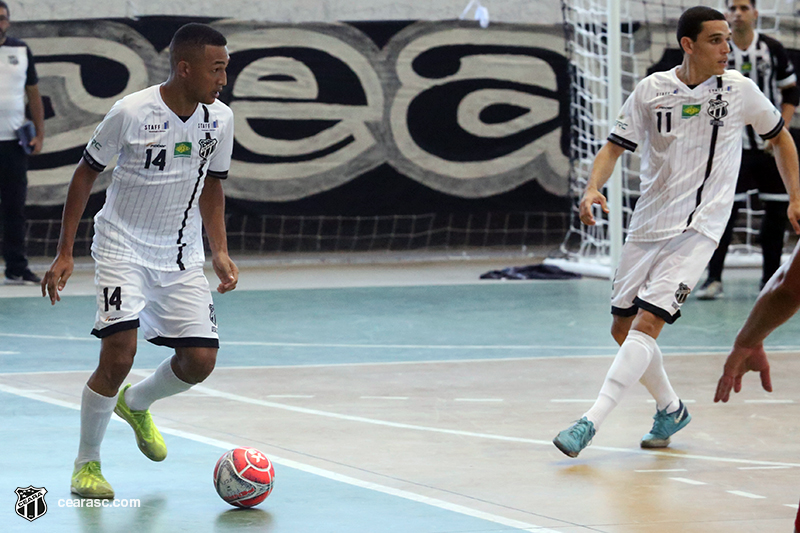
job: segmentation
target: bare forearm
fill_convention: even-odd
[[[221,180],[215,178],[207,177],[205,184],[199,200],[199,206],[203,223],[212,253],[213,254],[223,253],[228,254],[227,242],[227,238],[224,215],[225,211],[225,200]]]
[[[784,120],[786,129],[789,128],[796,110],[796,106],[786,103],[781,103],[781,115]]]
[[[780,273],[775,276],[758,298],[745,323],[738,334],[736,340],[737,345],[745,347],[754,347],[762,344],[771,332],[791,318],[800,308],[800,300],[794,292],[783,285],[784,274],[782,269]]]
[[[591,189],[600,190],[610,178],[612,174],[617,161],[624,151],[624,148],[608,141],[600,150],[595,157],[587,187],[587,189]]]
[[[800,169],[798,163],[798,154],[791,134],[784,128],[773,143],[775,158],[783,182],[791,202],[796,202],[800,201]]]
[[[62,215],[62,222],[57,254],[71,256],[78,225],[85,209],[93,184],[99,174],[81,161],[73,176],[69,186],[67,197]]]
[[[35,85],[26,87],[26,92],[28,99],[28,103],[32,120],[36,130],[36,135],[41,138],[44,138],[44,108],[40,93],[37,85]]]

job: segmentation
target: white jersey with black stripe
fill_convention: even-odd
[[[741,50],[732,41],[729,56],[728,67],[738,71],[753,81],[779,110],[783,101],[781,90],[796,84],[797,79],[794,67],[784,47],[774,38],[754,32],[754,37],[749,47],[745,50]],[[744,128],[743,149],[764,149],[764,141],[750,128]]]
[[[229,107],[217,100],[211,105],[199,104],[189,119],[184,122],[164,103],[158,86],[153,86],[118,100],[95,131],[84,152],[84,159],[95,170],[101,170],[118,154],[118,159],[107,191],[105,204],[95,217],[95,234],[92,247],[93,256],[110,260],[128,261],[157,270],[175,271],[203,264],[202,222],[198,204],[206,176],[225,179],[230,165],[233,143],[233,114]]]
[[[692,89],[679,80],[676,67],[670,71],[655,73],[642,80],[627,99],[609,136],[609,141],[632,151],[641,145],[640,188],[641,192],[629,224],[627,240],[646,242],[672,238],[690,227],[718,242],[730,215],[741,158],[742,128],[749,123],[762,138],[770,138],[778,134],[784,125],[780,113],[752,81],[733,70],[726,70],[722,76],[713,76]]]

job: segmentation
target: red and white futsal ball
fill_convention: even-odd
[[[273,465],[266,455],[254,448],[246,447],[238,447],[223,454],[217,462],[213,474],[215,488],[221,499],[234,506],[244,508],[252,507],[264,501],[270,494],[272,490],[275,476]]]

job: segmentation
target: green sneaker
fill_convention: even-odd
[[[671,435],[684,428],[691,420],[691,416],[682,401],[679,401],[679,408],[675,411],[671,413],[667,413],[665,409],[656,413],[651,431],[642,438],[641,443],[641,448],[663,448],[669,445]]]
[[[114,412],[123,419],[128,422],[134,431],[139,449],[141,450],[143,454],[153,461],[163,461],[167,455],[167,449],[163,438],[154,423],[150,414],[149,410],[139,411],[132,410],[126,405],[124,393],[132,385],[128,383],[119,393]]]
[[[591,441],[595,433],[594,424],[585,417],[583,417],[573,425],[567,429],[560,432],[553,441],[554,445],[567,456],[575,458]]]
[[[91,461],[84,464],[80,467],[75,467],[71,480],[71,492],[85,498],[98,499],[114,499],[114,491],[112,487],[102,475],[100,463],[97,461]]]

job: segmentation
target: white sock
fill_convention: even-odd
[[[100,447],[114,408],[116,404],[116,397],[108,397],[101,395],[89,388],[88,383],[83,389],[81,405],[81,417],[80,440],[78,455],[75,461],[75,466],[79,467],[90,461],[100,461]]]
[[[132,386],[125,391],[125,400],[128,406],[132,410],[138,411],[147,410],[157,400],[183,392],[194,386],[185,382],[178,378],[172,369],[171,364],[172,356],[163,361],[155,371],[155,372],[137,384]]]
[[[657,346],[655,339],[639,331],[631,330],[619,350],[608,372],[595,404],[583,415],[592,422],[597,430],[608,415],[621,400],[628,389],[640,379],[650,364]]]
[[[670,383],[663,365],[663,358],[661,350],[656,343],[656,350],[651,362],[640,381],[648,390],[656,401],[657,410],[661,411],[667,409],[668,413],[677,410],[680,404],[679,398],[673,389]]]

